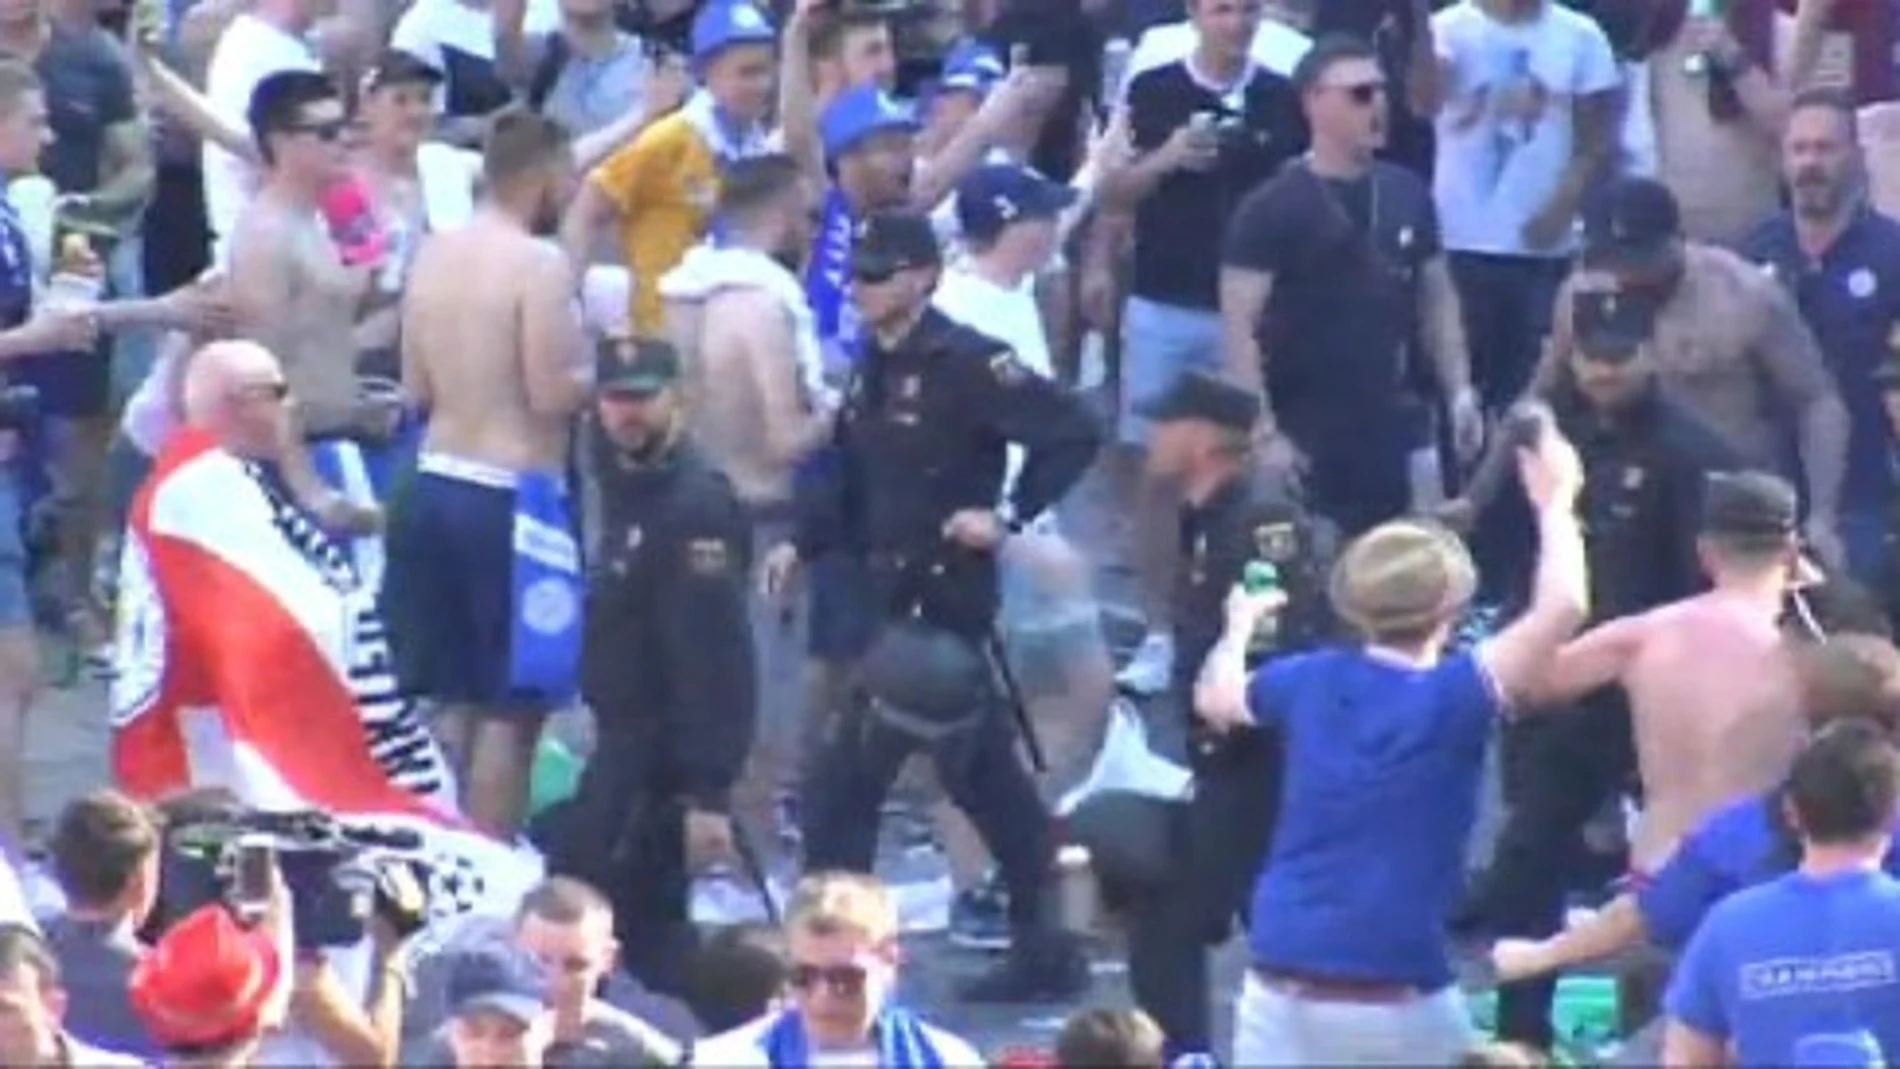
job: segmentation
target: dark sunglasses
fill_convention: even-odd
[[[834,996],[847,998],[861,995],[865,988],[868,976],[864,967],[853,964],[829,966],[819,966],[807,964],[796,964],[790,969],[787,982],[791,989],[798,992],[809,992],[821,987]]]
[[[1368,106],[1384,97],[1388,87],[1381,81],[1332,86],[1347,97],[1354,103],[1361,106]]]
[[[340,139],[350,126],[347,120],[339,119],[323,122],[297,124],[290,127],[290,132],[298,134],[309,134],[325,142],[334,142]]]
[[[888,281],[896,275],[897,269],[881,265],[863,265],[850,268],[850,277],[853,282],[871,285],[881,284]]]

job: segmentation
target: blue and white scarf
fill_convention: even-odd
[[[807,300],[813,313],[824,356],[827,379],[834,388],[842,388],[857,351],[858,321],[847,295],[848,262],[854,235],[855,216],[843,192],[834,186],[826,193],[805,276]]]
[[[702,90],[690,97],[681,109],[682,118],[706,144],[722,170],[734,162],[763,155],[771,149],[770,139],[764,126],[758,123],[742,124],[729,121],[720,111],[710,94]]]
[[[877,1047],[879,1069],[945,1069],[943,1058],[931,1040],[921,1020],[908,1011],[898,1007],[886,1007],[878,1016],[870,1031]],[[804,1069],[812,1064],[811,1052],[802,1017],[795,1008],[784,1012],[762,1035],[761,1044],[771,1069]]]

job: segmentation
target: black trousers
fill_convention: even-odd
[[[621,966],[651,990],[680,999],[691,998],[690,965],[698,944],[689,909],[691,878],[685,859],[684,808],[678,788],[654,758],[664,752],[658,732],[643,725],[617,724],[602,716],[596,746],[573,798],[548,813],[534,832],[547,856],[549,873],[577,878],[599,889],[613,905],[615,936],[621,946]]]
[[[1629,785],[1636,772],[1629,708],[1621,688],[1607,688],[1583,698],[1577,709],[1547,712],[1507,726],[1503,737],[1503,776],[1509,812],[1497,845],[1484,904],[1486,916],[1499,935],[1523,938],[1545,938],[1557,933],[1562,926],[1566,895],[1581,871],[1584,854],[1582,831],[1603,806]],[[1498,994],[1499,1038],[1546,1048],[1552,1040],[1550,1013],[1556,979],[1548,978],[1500,986]]]
[[[1000,700],[965,726],[938,740],[926,742],[881,720],[871,709],[854,709],[836,721],[809,774],[802,804],[805,870],[873,871],[882,806],[903,765],[914,753],[928,752],[947,797],[968,817],[997,863],[1008,894],[1011,928],[1020,933],[1041,933],[1051,926],[1045,903],[1053,861],[1051,821],[1028,770],[1016,753],[1016,730]]]
[[[1127,932],[1129,983],[1137,1005],[1160,1025],[1172,1051],[1212,1052],[1212,1017],[1207,948],[1224,943],[1237,919],[1244,925],[1253,886],[1266,859],[1280,801],[1283,753],[1279,737],[1259,732],[1190,744],[1190,762],[1196,775],[1196,793],[1178,812],[1176,881],[1136,893]]]

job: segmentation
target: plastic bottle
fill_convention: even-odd
[[[1724,0],[1690,0],[1687,15],[1688,20],[1704,20],[1721,18],[1724,14]],[[1685,58],[1683,64],[1684,72],[1693,77],[1702,77],[1708,74],[1712,66],[1709,56],[1705,53],[1697,52]]]
[[[1257,595],[1279,590],[1283,585],[1278,567],[1271,562],[1256,559],[1248,562],[1243,568],[1240,584],[1247,593]],[[1279,621],[1277,612],[1270,612],[1261,617],[1249,639],[1248,650],[1250,654],[1262,653],[1275,647],[1279,633]]]
[[[1103,48],[1101,98],[1105,115],[1109,105],[1121,98],[1123,85],[1126,78],[1133,47],[1132,42],[1124,37],[1116,37],[1106,42]]]

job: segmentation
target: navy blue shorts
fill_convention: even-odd
[[[398,679],[406,692],[447,705],[473,706],[491,712],[541,713],[551,704],[545,696],[514,690],[509,683],[513,610],[513,537],[516,497],[513,487],[431,471],[423,468],[391,499],[385,543],[386,567],[382,599]]]

